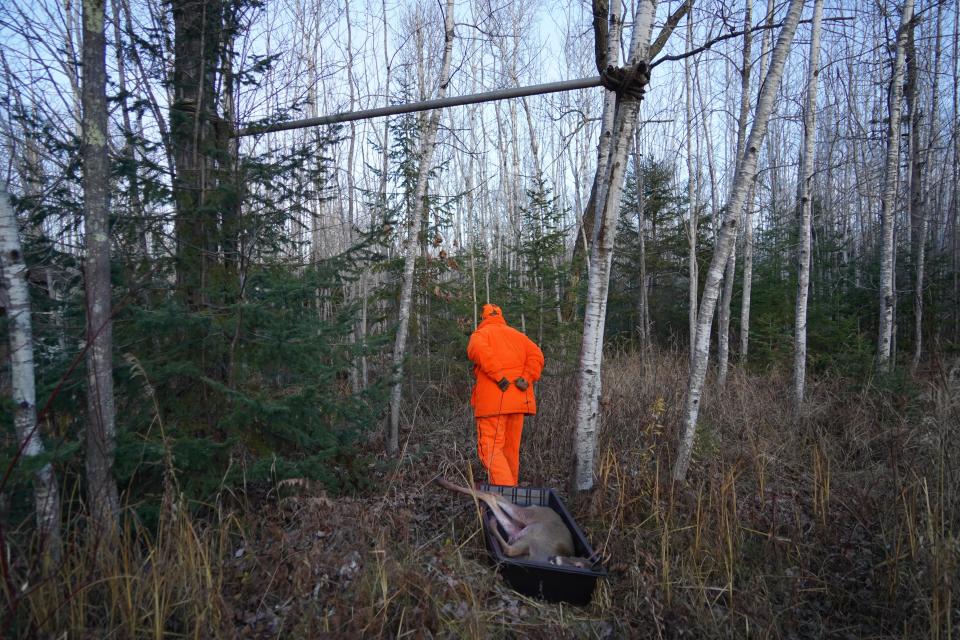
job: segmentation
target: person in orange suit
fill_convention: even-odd
[[[482,310],[482,320],[470,338],[467,349],[468,358],[474,363],[475,384],[471,400],[476,420],[478,437],[478,455],[488,472],[489,482],[495,485],[516,486],[519,478],[519,452],[524,416],[536,414],[536,403],[533,385],[540,377],[544,364],[544,357],[540,348],[528,337],[507,324],[500,307],[487,303]]]

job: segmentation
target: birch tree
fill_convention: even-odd
[[[803,6],[803,0],[792,0],[773,54],[769,72],[765,78],[759,97],[755,118],[742,156],[738,161],[724,220],[719,229],[713,256],[707,273],[698,313],[695,357],[689,375],[687,400],[679,450],[672,477],[681,482],[686,476],[692,451],[701,398],[708,362],[712,320],[716,308],[723,271],[736,238],[736,230],[750,183],[756,173],[758,149],[763,140],[783,73],[787,55],[792,44]]]
[[[906,44],[914,7],[914,0],[906,0],[902,12],[900,26],[897,33],[893,68],[888,97],[888,122],[887,145],[881,201],[880,278],[878,345],[876,363],[878,371],[882,373],[890,372],[892,366],[891,349],[893,337],[894,315],[894,214],[896,205],[901,111],[903,99],[903,84]]]
[[[16,217],[7,193],[0,190],[0,274],[7,301],[6,315],[9,323],[8,334],[11,369],[12,400],[14,407],[14,424],[19,450],[26,460],[45,454],[37,422],[33,342],[30,301],[27,280],[27,271],[20,245]],[[61,552],[60,501],[58,483],[52,466],[48,461],[34,472],[33,484],[37,526],[41,541],[50,558],[55,562],[59,560]]]
[[[718,382],[719,388],[725,386],[729,360],[729,329],[733,296],[733,287],[736,274],[736,243],[735,241],[726,265],[723,287],[723,291],[718,326],[718,359],[719,363]],[[747,0],[745,7],[744,26],[744,36],[741,67],[741,93],[740,107],[737,124],[736,159],[742,156],[745,142],[750,105],[751,50],[752,40],[752,1]],[[744,201],[746,207],[750,206],[749,198]]]
[[[910,30],[908,60],[908,77],[907,87],[911,94],[908,98],[911,125],[910,134],[910,194],[909,205],[912,234],[915,282],[914,291],[914,346],[910,372],[916,372],[923,352],[923,328],[926,249],[929,222],[929,191],[923,187],[924,172],[930,173],[931,153],[937,138],[937,122],[939,106],[939,73],[933,72],[928,124],[929,130],[925,147],[921,154],[920,143],[921,134],[918,92],[919,63],[913,37],[915,25]],[[941,61],[941,32],[942,4],[938,4],[935,24],[933,70],[939,70]]]
[[[119,507],[118,491],[113,476],[115,440],[115,413],[112,366],[112,327],[109,230],[108,223],[110,172],[107,141],[108,113],[106,95],[104,0],[83,0],[83,22],[82,121],[85,259],[87,400],[86,466],[88,506],[95,526],[103,533],[109,532],[116,524]]]
[[[807,313],[810,273],[811,231],[812,206],[811,189],[813,174],[817,95],[817,85],[820,48],[820,35],[823,11],[823,0],[815,0],[814,5],[810,49],[810,55],[804,112],[804,135],[800,161],[797,202],[799,224],[797,258],[797,279],[798,285],[795,312],[795,337],[793,370],[794,378],[794,398],[798,408],[802,405],[804,398],[807,349]]]
[[[404,243],[404,263],[399,306],[399,320],[392,357],[394,377],[391,393],[389,427],[386,450],[389,455],[396,455],[399,450],[399,422],[402,391],[403,367],[409,328],[416,258],[418,251],[418,239],[423,231],[423,220],[426,208],[426,192],[441,113],[441,109],[435,109],[429,114],[419,147],[419,164],[412,209],[409,213],[406,237]],[[444,21],[444,49],[436,96],[439,100],[446,96],[450,75],[454,35],[453,0],[447,0]]]
[[[743,280],[740,327],[740,342],[739,357],[741,364],[746,363],[749,349],[751,304],[753,274],[754,236],[753,208],[755,204],[757,178],[755,174],[750,186],[745,212],[744,237]],[[766,23],[767,27],[764,31],[761,41],[760,68],[758,76],[760,84],[765,79],[772,38],[771,31],[773,23],[775,0],[768,0],[767,6]]]
[[[576,490],[587,490],[593,486],[594,462],[599,417],[604,331],[613,249],[628,156],[635,131],[643,91],[649,80],[649,55],[661,50],[679,22],[692,6],[692,0],[681,5],[670,17],[651,46],[651,37],[656,2],[652,0],[641,0],[636,8],[626,68],[613,71],[619,88],[616,94],[610,129],[602,128],[600,145],[604,145],[604,136],[610,136],[605,159],[598,163],[595,199],[599,216],[594,230],[588,267],[589,274],[583,332],[578,369],[577,399],[575,413],[574,446],[575,459],[573,485]],[[593,0],[595,51],[598,70],[609,75],[608,54],[619,46],[613,37],[619,21],[617,3],[610,10],[610,28],[607,27],[608,6],[604,0]],[[605,104],[604,126],[608,121]]]
[[[623,188],[627,156],[636,125],[643,88],[649,78],[635,76],[636,91],[616,95],[611,129],[601,131],[601,145],[605,136],[610,136],[605,160],[598,164],[598,183],[595,196],[601,214],[595,227],[589,262],[589,275],[583,334],[578,371],[576,422],[574,441],[575,460],[574,483],[575,489],[584,490],[592,488],[597,429],[605,317],[616,224]],[[654,0],[642,0],[637,7],[627,64],[635,74],[646,74],[654,10]],[[618,45],[606,33],[607,12],[605,2],[594,0],[594,19],[598,68],[603,72],[606,68],[603,53]],[[617,24],[617,8],[611,14],[611,27]],[[605,107],[605,124],[608,113]]]
[[[699,165],[695,171],[694,142],[696,138],[693,105],[693,80],[691,70],[692,63],[691,56],[687,55],[684,59],[686,142],[686,156],[688,207],[688,277],[689,281],[688,296],[688,313],[690,360],[691,366],[695,355],[698,280],[697,243],[699,176]],[[693,25],[692,16],[687,17],[686,47],[688,54],[693,45]]]

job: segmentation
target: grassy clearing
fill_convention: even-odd
[[[327,637],[559,637],[960,638],[960,475],[955,458],[960,446],[960,371],[940,372],[911,393],[852,388],[840,380],[822,380],[811,386],[808,413],[797,417],[789,404],[789,379],[776,370],[758,376],[734,370],[722,395],[714,387],[706,399],[689,482],[679,487],[669,482],[672,447],[679,427],[686,370],[682,354],[655,353],[612,358],[607,365],[597,487],[587,495],[569,497],[569,505],[612,571],[588,607],[549,605],[520,596],[506,587],[488,565],[472,504],[429,483],[438,472],[462,480],[475,459],[474,430],[463,389],[428,388],[408,422],[403,459],[396,466],[371,466],[379,491],[373,495],[333,498],[306,482],[285,482],[260,497],[235,497],[211,507],[209,521],[192,520],[169,495],[157,533],[130,525],[116,541],[97,546],[76,532],[65,563],[45,579],[11,553],[16,599],[7,584],[6,605],[17,604],[11,637],[226,638]],[[571,459],[568,449],[572,375],[549,375],[539,389],[541,414],[527,423],[521,466],[524,483],[564,488]]]

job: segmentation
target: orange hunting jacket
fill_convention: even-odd
[[[533,383],[539,379],[544,365],[544,357],[540,348],[524,334],[507,325],[501,310],[494,305],[484,305],[483,320],[471,336],[467,349],[467,355],[474,364],[474,375],[476,379],[471,400],[476,417],[521,413],[531,415],[536,413],[536,403]],[[513,383],[517,377],[523,377],[529,384],[527,391],[522,391]],[[506,392],[502,392],[496,383],[505,376],[511,383]]]

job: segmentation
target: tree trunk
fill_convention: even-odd
[[[717,352],[718,368],[718,375],[717,382],[718,388],[724,389],[728,372],[729,356],[729,329],[731,312],[730,307],[732,302],[734,282],[736,275],[736,254],[737,244],[735,237],[723,272],[722,287],[718,320]]]
[[[736,243],[735,241],[726,266],[725,272],[718,330],[718,387],[722,389],[725,386],[729,362],[729,340],[731,311],[734,283],[736,275]],[[750,30],[752,25],[752,1],[747,0],[745,4],[744,25],[744,39],[741,66],[741,99],[737,127],[736,158],[742,157],[747,131],[747,123],[750,107],[751,53],[752,39]],[[751,205],[749,197],[744,200],[745,209]]]
[[[7,317],[12,391],[11,398],[14,405],[14,424],[19,450],[26,459],[42,455],[44,451],[37,421],[31,314],[26,267],[19,241],[16,217],[7,193],[0,190],[0,274],[7,304],[5,311]],[[60,500],[58,483],[52,466],[48,461],[34,473],[33,487],[38,531],[42,547],[54,563],[59,562],[61,551]]]
[[[810,48],[810,55],[804,114],[804,135],[800,161],[797,202],[799,224],[797,257],[798,263],[798,284],[795,313],[794,384],[794,398],[797,408],[802,407],[805,389],[807,342],[807,313],[810,271],[812,207],[811,191],[814,165],[818,73],[820,46],[820,37],[823,9],[823,0],[815,0]]]
[[[175,169],[173,188],[176,211],[175,219],[177,287],[181,300],[190,308],[200,308],[205,302],[204,289],[209,269],[216,254],[214,243],[217,229],[217,215],[207,205],[206,198],[211,186],[213,169],[209,153],[214,134],[213,125],[216,113],[216,68],[219,56],[223,8],[223,0],[172,0],[171,7],[174,25],[173,101],[170,106],[170,127]]]
[[[409,326],[416,260],[418,249],[418,239],[423,231],[422,222],[426,207],[426,191],[441,112],[437,108],[430,113],[420,146],[418,174],[404,247],[405,256],[399,308],[399,323],[392,357],[394,377],[391,393],[389,431],[387,435],[386,450],[389,455],[396,455],[399,451],[399,428],[400,406],[402,391],[403,369]],[[445,15],[445,43],[437,93],[437,99],[445,97],[450,76],[454,33],[454,21],[453,16],[454,0],[447,0]]]
[[[672,478],[680,482],[685,478],[692,451],[702,390],[708,362],[711,326],[716,307],[722,273],[736,237],[736,229],[750,183],[756,172],[758,150],[765,134],[768,122],[780,84],[787,55],[792,44],[803,6],[803,0],[791,0],[787,17],[772,56],[770,71],[764,81],[759,98],[754,122],[748,137],[743,157],[739,158],[724,221],[719,230],[713,257],[710,264],[699,308],[695,359],[689,375],[688,394],[682,436]]]
[[[603,339],[612,255],[629,148],[635,129],[641,99],[624,94],[617,96],[609,154],[597,191],[597,202],[603,205],[597,210],[602,212],[591,249],[588,288],[579,366],[574,447],[575,456],[574,487],[578,490],[587,490],[593,486],[594,462],[599,417],[598,409],[601,386],[601,370],[603,350]],[[638,5],[631,42],[629,64],[634,65],[641,61],[646,62],[649,50],[654,10],[654,0],[644,0]],[[597,42],[598,50],[612,43]],[[595,1],[594,8],[601,4]]]
[[[925,271],[926,245],[929,215],[929,192],[923,185],[923,172],[929,172],[931,155],[937,136],[937,122],[939,115],[939,73],[932,73],[932,85],[929,118],[929,133],[922,158],[918,157],[920,126],[916,94],[917,88],[918,62],[913,45],[913,36],[914,26],[910,30],[910,40],[911,50],[908,56],[908,75],[915,76],[908,80],[908,87],[912,94],[908,100],[910,104],[911,130],[911,221],[913,228],[913,247],[915,274],[914,303],[914,351],[911,363],[911,372],[915,373],[922,356],[923,344],[923,325],[924,303],[923,299]],[[937,4],[937,11],[933,69],[940,69],[941,57],[941,30],[942,4]]]
[[[82,124],[85,260],[86,328],[87,352],[87,444],[86,461],[88,504],[93,523],[101,534],[110,534],[117,523],[119,504],[117,488],[113,475],[115,440],[115,412],[112,370],[112,327],[109,228],[108,224],[110,171],[107,145],[108,111],[106,97],[104,0],[83,0],[83,117]]]
[[[698,278],[697,243],[699,176],[699,164],[695,168],[693,143],[696,138],[693,105],[693,78],[691,72],[691,56],[684,58],[686,129],[686,164],[688,179],[688,276],[689,280],[688,299],[689,345],[691,366],[695,355],[696,325],[698,302]],[[686,46],[688,53],[693,47],[693,23],[692,16],[688,16]]]
[[[344,229],[346,248],[352,247],[355,241],[354,232],[356,214],[354,169],[356,150],[356,122],[351,121],[349,127],[348,155],[346,176],[347,182],[347,212]],[[354,321],[354,326],[350,339],[356,344],[361,344],[360,356],[355,356],[351,368],[351,387],[354,394],[367,388],[367,364],[365,352],[366,314],[366,299],[363,300],[361,316]],[[349,97],[348,110],[353,111],[356,105],[356,80],[354,74],[354,58],[352,46],[352,26],[349,0],[344,0],[344,13],[346,25],[347,78]],[[345,285],[345,302],[350,305],[357,295],[364,295],[366,272],[365,268],[361,273],[359,282]]]
[[[609,137],[605,138],[603,132],[611,130],[615,93],[606,90],[604,98],[603,122],[598,149],[598,164],[585,209],[578,222],[572,255],[569,265],[569,277],[562,316],[571,319],[576,318],[576,304],[580,279],[589,251],[587,240],[596,236],[595,223],[598,199],[597,194],[600,179],[607,172],[602,166],[609,154]],[[603,73],[607,66],[616,66],[620,49],[620,35],[623,25],[620,3],[615,2],[609,13],[609,24],[607,24],[607,1],[594,2],[594,25],[597,71]],[[656,39],[648,48],[648,61],[657,56],[663,48],[679,22],[692,8],[693,0],[687,0],[670,15]]]
[[[639,257],[638,291],[637,302],[637,331],[641,349],[645,352],[650,348],[650,320],[648,290],[648,278],[646,265],[645,229],[644,206],[644,187],[641,164],[641,156],[639,146],[639,131],[634,136],[633,143],[634,167],[635,165],[637,207],[636,211]]]
[[[739,358],[741,365],[747,362],[749,345],[753,266],[754,243],[753,236],[754,232],[753,213],[752,209],[756,202],[756,190],[757,178],[756,173],[752,179],[745,209],[743,286],[741,308],[740,345]],[[772,37],[771,30],[767,29],[763,32],[760,59],[760,68],[758,76],[761,86],[765,78]],[[768,25],[772,25],[775,5],[775,0],[768,0],[766,21]]]
[[[888,101],[889,113],[887,148],[881,204],[880,283],[878,344],[876,361],[878,372],[887,373],[892,367],[891,349],[893,338],[894,316],[894,217],[900,142],[900,115],[903,98],[903,80],[906,42],[913,15],[913,0],[906,0],[897,34],[895,56]]]

